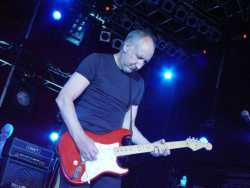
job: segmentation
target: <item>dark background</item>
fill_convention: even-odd
[[[196,32],[192,32],[193,40],[184,40],[185,36],[171,31],[172,26],[167,27],[170,31],[159,33],[185,51],[185,58],[165,53],[164,50],[158,50],[149,65],[140,71],[146,85],[144,97],[139,112],[137,120],[138,127],[149,140],[154,141],[164,137],[167,141],[183,140],[189,136],[196,137],[206,136],[213,145],[213,151],[201,150],[194,152],[188,149],[172,151],[172,155],[166,158],[154,158],[149,155],[142,155],[135,157],[131,163],[131,172],[126,178],[125,187],[171,187],[171,182],[178,181],[183,174],[188,176],[189,185],[198,185],[206,187],[217,187],[224,184],[231,179],[237,179],[241,182],[248,182],[242,176],[250,178],[250,127],[242,119],[239,113],[243,110],[249,110],[250,103],[249,38],[243,40],[242,33],[249,32],[249,1],[175,1],[182,5],[192,5],[194,12],[200,11],[205,20],[213,20],[221,35],[219,41],[210,41],[204,36]],[[63,17],[59,22],[53,21],[51,17],[51,10],[58,5],[58,1],[42,1],[40,5],[29,37],[25,40],[25,36],[31,18],[34,12],[36,1],[27,0],[22,2],[14,0],[3,0],[0,4],[0,40],[9,42],[14,46],[11,50],[1,49],[0,58],[17,66],[13,76],[0,112],[0,124],[11,123],[15,126],[14,136],[45,147],[50,147],[49,133],[53,130],[60,130],[55,102],[56,93],[43,85],[43,79],[51,79],[56,82],[66,82],[50,75],[47,70],[48,63],[71,75],[82,58],[94,51],[114,53],[118,50],[111,48],[111,44],[99,41],[99,35],[102,28],[96,20],[89,20],[85,36],[80,46],[75,46],[64,39],[65,34],[72,23],[75,15],[73,10],[88,11],[87,6],[94,1],[65,1]],[[16,93],[21,86],[29,90],[32,95],[31,104],[28,108],[20,107],[16,102],[15,97]],[[131,5],[140,4],[133,9],[140,11],[141,6],[158,9],[163,1],[120,1]],[[174,67],[176,77],[170,82],[163,82],[160,76],[162,67]],[[2,91],[10,70],[10,66],[0,66],[0,91]],[[157,22],[161,17],[151,18],[149,26],[159,35]],[[119,1],[100,1],[96,8],[100,10],[105,3],[115,3]],[[215,11],[207,11],[210,5],[214,7],[219,6]],[[118,36],[124,37],[127,31],[123,30]],[[237,8],[237,2],[242,4],[243,10]],[[109,22],[108,28],[117,29]],[[207,49],[207,54],[202,54],[202,49]],[[119,9],[123,10],[123,4],[120,3]],[[138,14],[145,19],[145,15]],[[236,186],[241,187],[240,183]]]

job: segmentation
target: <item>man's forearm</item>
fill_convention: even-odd
[[[67,99],[63,99],[58,97],[56,100],[56,102],[57,104],[63,119],[67,127],[70,134],[76,142],[79,139],[77,138],[84,135],[84,131],[81,127],[80,123],[77,117],[75,109],[74,104],[73,102]]]
[[[132,127],[133,134],[132,137],[132,141],[136,144],[146,144],[150,143],[142,134],[134,124]]]

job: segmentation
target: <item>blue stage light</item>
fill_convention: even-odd
[[[53,19],[58,20],[60,20],[62,17],[62,15],[60,11],[58,10],[54,10],[52,14]]]
[[[164,80],[172,80],[174,75],[173,76],[173,72],[170,70],[164,70],[163,72],[163,76]]]
[[[59,134],[58,133],[53,131],[53,132],[50,133],[50,139],[52,142],[56,142],[59,138]]]
[[[186,187],[187,185],[187,176],[182,176],[182,178],[180,180],[180,186],[182,187]]]
[[[204,143],[208,143],[208,139],[205,137],[201,137],[199,140]]]
[[[172,79],[172,73],[170,71],[166,71],[164,74],[164,78],[167,79]]]

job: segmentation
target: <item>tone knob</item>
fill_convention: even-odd
[[[76,166],[80,163],[76,160],[74,160],[73,163],[74,166]]]

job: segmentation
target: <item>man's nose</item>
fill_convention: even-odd
[[[142,61],[138,61],[136,64],[137,69],[138,68],[142,67],[143,63]]]

